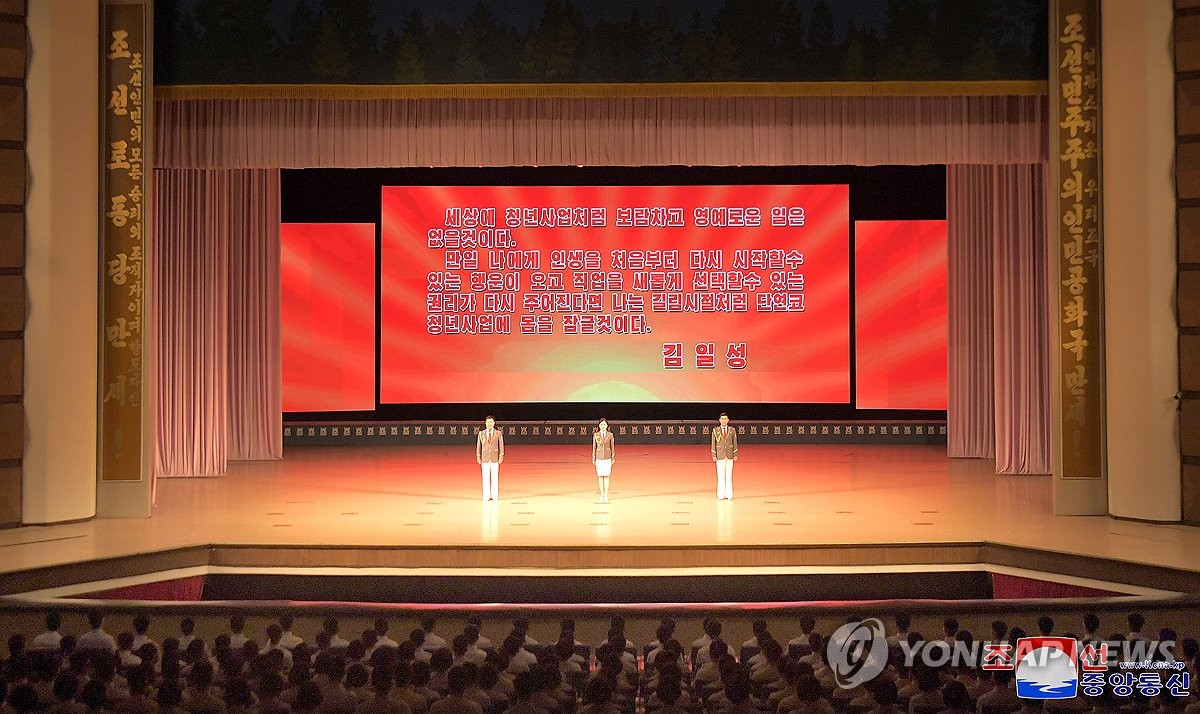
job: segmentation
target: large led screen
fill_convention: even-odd
[[[578,405],[601,404],[606,415],[619,418],[709,418],[716,408],[768,419],[860,419],[945,410],[947,399],[947,234],[944,166],[826,167],[526,167],[463,169],[310,169],[281,171],[281,255],[284,412],[317,416],[354,410],[375,419],[458,419],[491,403],[509,419],[575,418]]]
[[[379,398],[381,403],[564,402],[735,402],[846,403],[850,401],[850,305],[849,186],[823,185],[546,186],[384,186],[381,194]]]

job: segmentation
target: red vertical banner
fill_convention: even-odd
[[[99,381],[99,477],[101,481],[139,481],[143,476],[143,420],[145,320],[144,314],[146,209],[148,205],[146,172],[150,171],[146,132],[150,76],[147,69],[147,5],[140,2],[105,2],[102,7],[101,36],[100,208]]]

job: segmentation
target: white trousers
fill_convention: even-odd
[[[732,459],[721,459],[716,461],[717,485],[717,499],[732,499],[733,495],[732,482],[732,477],[734,462]]]
[[[495,462],[489,463],[485,463],[481,464],[482,485],[482,497],[485,501],[493,499],[498,500],[498,470],[499,464]]]

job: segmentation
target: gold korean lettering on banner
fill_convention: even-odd
[[[101,197],[101,251],[99,408],[100,474],[101,481],[136,481],[142,479],[143,344],[143,319],[145,208],[145,166],[144,116],[149,79],[145,71],[147,10],[144,4],[110,2],[103,6],[101,53],[103,85],[100,147]]]
[[[1102,286],[1102,260],[1099,47],[1099,0],[1058,0],[1053,15],[1052,41],[1051,102],[1053,113],[1051,162],[1055,169],[1055,197],[1051,202],[1055,219],[1049,236],[1058,268],[1056,326],[1059,372],[1056,381],[1061,407],[1057,428],[1061,444],[1059,474],[1062,478],[1103,478],[1105,460],[1104,348]]]

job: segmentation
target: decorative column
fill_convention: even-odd
[[[1053,379],[1054,509],[1056,514],[1102,514],[1107,512],[1105,420],[1105,340],[1103,278],[1104,269],[1101,158],[1100,0],[1053,0],[1050,10],[1050,167],[1049,226],[1053,340]]]
[[[98,169],[92,158],[98,154],[99,4],[93,0],[28,2],[27,151],[29,176],[25,218],[27,305],[24,378],[26,425],[21,509],[25,525],[88,519],[96,514],[97,463],[98,237]]]
[[[149,136],[152,76],[150,65],[150,8],[147,0],[105,0],[101,12],[101,114],[99,170],[101,179],[100,266],[99,443],[99,483],[97,495],[97,515],[115,517],[150,516],[151,490],[149,420],[149,393],[145,377],[147,334],[146,296],[148,259],[146,233],[149,222],[148,182],[152,174]]]
[[[1181,511],[1181,482],[1176,393],[1179,389],[1178,328],[1175,311],[1176,295],[1185,296],[1184,286],[1176,287],[1176,208],[1173,172],[1175,157],[1174,128],[1174,79],[1172,53],[1172,2],[1168,0],[1102,0],[1100,22],[1100,73],[1097,84],[1102,94],[1103,195],[1104,313],[1105,336],[1106,462],[1108,512],[1117,517],[1158,522],[1177,522]]]

